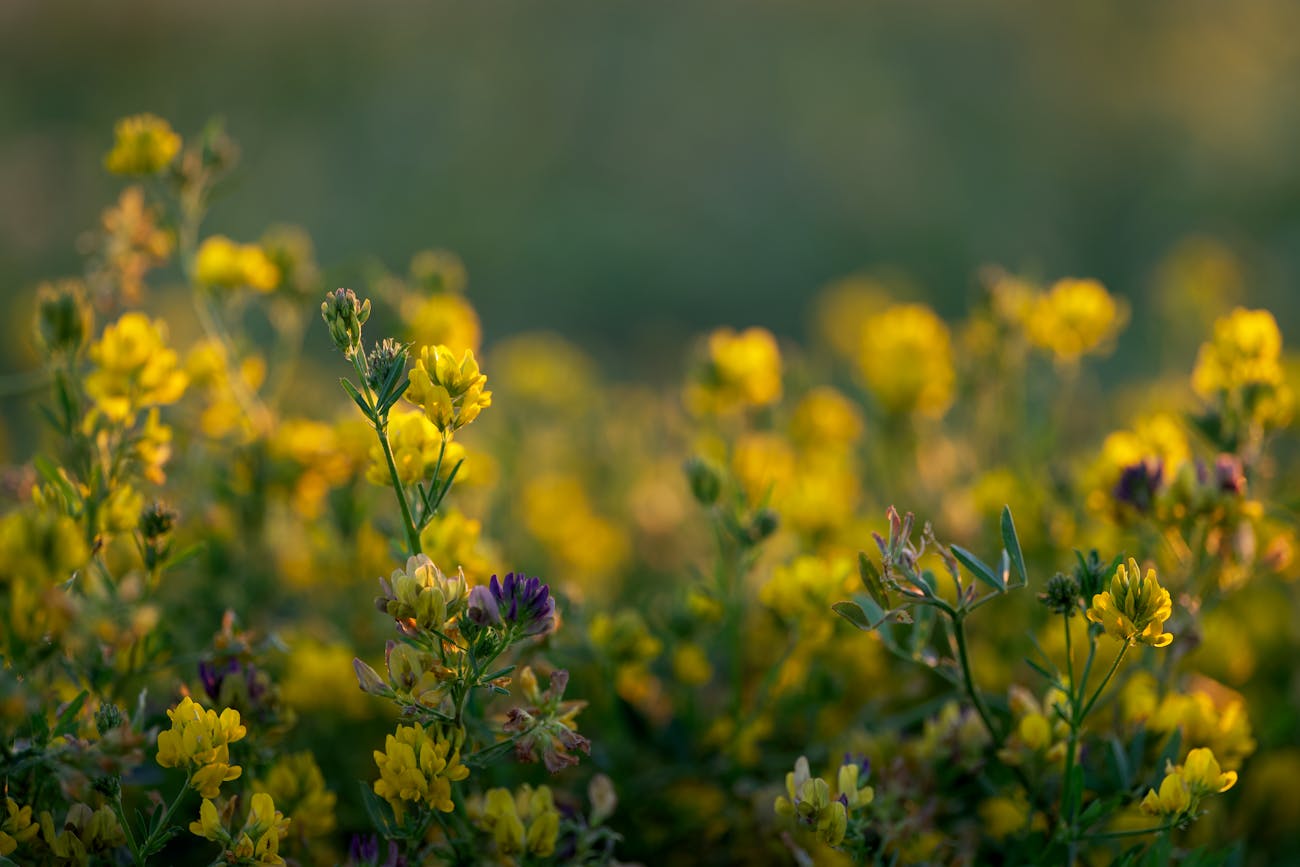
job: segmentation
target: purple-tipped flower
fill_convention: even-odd
[[[205,692],[214,703],[247,711],[260,700],[266,691],[265,678],[252,663],[246,663],[237,657],[232,656],[221,659],[199,661],[198,674]]]
[[[1163,479],[1163,460],[1148,458],[1123,468],[1113,494],[1116,500],[1133,507],[1139,512],[1148,512],[1153,505]]]
[[[1215,467],[1216,482],[1219,491],[1236,496],[1244,495],[1246,488],[1246,479],[1242,462],[1236,456],[1224,453],[1217,456]]]
[[[367,835],[353,834],[349,846],[347,867],[405,867],[407,860],[401,856],[395,841],[389,841],[386,860],[380,862],[380,841],[377,835]]]
[[[499,626],[502,622],[497,600],[488,586],[481,585],[471,588],[468,599],[468,617],[470,621],[480,626]]]
[[[555,627],[555,604],[550,595],[549,586],[538,578],[508,573],[503,581],[499,581],[496,575],[492,575],[488,588],[497,605],[499,616],[506,625],[522,628],[522,635],[537,635],[547,633]]]

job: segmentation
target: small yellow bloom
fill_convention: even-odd
[[[1192,796],[1181,774],[1175,770],[1164,777],[1158,792],[1150,789],[1141,804],[1141,809],[1148,814],[1169,818],[1179,816],[1190,809],[1192,802]]]
[[[202,708],[187,696],[174,708],[167,712],[173,724],[170,729],[159,733],[157,740],[158,749],[157,760],[162,767],[188,767],[192,769],[191,784],[205,799],[217,798],[222,782],[238,779],[242,772],[241,766],[229,764],[229,744],[242,739],[246,734],[246,729],[240,722],[238,710],[226,709],[219,714],[214,710]]]
[[[118,121],[115,127],[115,143],[113,148],[106,156],[104,162],[106,169],[115,174],[133,174],[146,175],[155,174],[171,163],[181,148],[181,138],[173,130],[167,121],[151,114],[146,113],[124,118]]]
[[[226,834],[218,812],[213,801],[209,799],[204,799],[201,805],[199,819],[190,823],[189,830],[194,834],[213,841],[221,841]]]
[[[309,837],[318,837],[329,833],[335,828],[335,814],[336,795],[327,789],[323,776],[311,752],[301,752],[287,755],[279,759],[269,770],[264,780],[258,780],[254,785],[255,792],[264,792],[273,798],[275,803],[283,807],[299,832]]]
[[[166,324],[161,320],[151,320],[142,313],[130,312],[106,327],[100,339],[90,348],[90,357],[95,366],[87,375],[85,381],[86,392],[95,400],[97,409],[112,421],[127,421],[136,410],[153,406],[170,404],[178,401],[187,386],[187,377],[180,367],[177,353],[166,346]]]
[[[891,414],[900,415],[914,414],[937,419],[945,414],[953,400],[956,376],[954,366],[951,336],[948,326],[930,307],[920,304],[901,304],[889,307],[869,317],[864,323],[858,358],[860,372],[870,392],[882,409]]]
[[[280,280],[280,271],[258,244],[240,244],[218,234],[204,240],[197,251],[195,263],[195,273],[197,281],[208,286],[227,288],[249,287],[261,292],[269,292],[277,286]]]
[[[1183,779],[1191,793],[1197,797],[1226,791],[1234,786],[1238,776],[1235,771],[1223,772],[1212,751],[1207,748],[1198,748],[1190,751],[1183,765],[1182,772]]]
[[[419,724],[410,726],[398,726],[396,732],[387,736],[385,750],[373,752],[381,776],[373,785],[375,793],[388,801],[399,824],[403,821],[407,803],[423,804],[442,812],[452,812],[455,807],[451,797],[451,783],[465,779],[469,774],[468,768],[460,763],[459,751],[447,735],[439,729],[430,730]]]
[[[447,437],[474,420],[483,409],[491,405],[492,392],[485,389],[487,377],[481,373],[473,352],[467,348],[458,360],[448,346],[424,346],[409,375],[410,385],[405,394],[406,399],[421,407],[428,418]]]
[[[471,303],[460,295],[447,292],[440,292],[421,298],[411,297],[402,307],[407,324],[407,333],[412,341],[419,345],[444,345],[454,352],[478,351],[481,338],[481,328],[479,318]]]
[[[1087,279],[1063,279],[1056,282],[1049,291],[1037,297],[1029,313],[1026,330],[1030,342],[1039,348],[1050,351],[1059,362],[1073,363],[1083,356],[1103,350],[1126,322],[1128,314],[1127,307],[1110,295],[1099,281]]]
[[[1144,578],[1135,559],[1129,558],[1127,566],[1121,563],[1112,579],[1109,591],[1094,595],[1091,608],[1086,611],[1089,620],[1103,625],[1107,634],[1131,644],[1141,643],[1163,648],[1172,642],[1173,636],[1162,631],[1165,621],[1171,616],[1172,606],[1169,592],[1159,585],[1154,569],[1148,569]]]
[[[5,798],[5,814],[0,823],[0,856],[7,856],[14,852],[18,845],[35,837],[40,829],[32,820],[32,809],[29,805],[21,807],[12,798]]]
[[[778,401],[782,394],[782,369],[780,352],[775,337],[765,329],[754,327],[738,333],[729,328],[719,329],[708,336],[705,361],[687,387],[686,400],[691,410],[699,414],[732,412],[747,408],[768,406]]]

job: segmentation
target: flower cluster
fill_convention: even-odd
[[[1144,575],[1135,560],[1130,558],[1127,564],[1119,564],[1107,590],[1094,596],[1091,607],[1086,611],[1089,621],[1101,624],[1108,635],[1130,644],[1141,643],[1163,648],[1172,642],[1173,635],[1163,632],[1164,623],[1172,614],[1170,593],[1159,585],[1154,569],[1149,568]]]
[[[846,759],[837,772],[837,793],[833,795],[830,785],[824,778],[812,776],[807,758],[801,756],[796,762],[794,770],[786,775],[786,794],[777,798],[774,808],[779,815],[791,817],[804,824],[815,828],[819,837],[830,846],[839,846],[844,839],[852,811],[868,806],[874,800],[874,789],[864,783],[869,770],[869,763]]]
[[[373,785],[374,793],[388,802],[398,824],[402,824],[409,804],[422,805],[444,813],[452,812],[455,808],[452,798],[451,783],[463,780],[469,776],[469,769],[461,763],[457,735],[448,733],[438,726],[427,727],[417,724],[408,726],[398,726],[395,732],[387,736],[384,751],[374,751],[374,759],[381,776]]]
[[[168,711],[171,727],[157,736],[157,763],[165,768],[182,767],[187,769],[191,786],[206,799],[217,798],[222,783],[240,778],[242,767],[230,764],[229,745],[244,738],[248,731],[240,722],[239,711],[227,708],[218,714],[215,710],[202,708],[187,696],[174,708]]]
[[[234,801],[229,802],[225,811],[219,811],[213,800],[205,799],[201,806],[199,819],[190,824],[189,829],[194,834],[218,843],[223,847],[220,862],[231,865],[256,865],[260,867],[277,867],[286,863],[279,853],[281,841],[287,836],[291,822],[278,810],[271,794],[257,793],[250,798],[248,814],[237,832],[232,824]]]
[[[196,279],[202,284],[210,287],[231,289],[245,287],[261,292],[268,292],[276,288],[281,279],[280,271],[261,246],[256,244],[240,244],[224,236],[207,237],[198,248],[194,264]]]
[[[405,397],[423,410],[426,416],[447,439],[456,431],[475,420],[483,409],[491,405],[492,392],[485,389],[487,378],[480,370],[472,350],[466,349],[459,359],[447,346],[436,345],[423,348],[410,373],[410,385]]]

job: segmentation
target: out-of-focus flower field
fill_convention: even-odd
[[[414,251],[406,268],[378,268],[348,290],[325,284],[310,236],[292,225],[237,240],[208,232],[203,219],[239,156],[221,124],[177,132],[165,119],[139,114],[105,132],[104,168],[121,186],[84,242],[85,270],[33,286],[35,370],[5,380],[6,401],[39,413],[40,447],[5,466],[0,524],[0,864],[1279,864],[1295,858],[1300,804],[1291,794],[1300,771],[1294,404],[1299,370],[1270,311],[1241,306],[1242,274],[1230,250],[1205,237],[1178,244],[1160,268],[1155,312],[1168,347],[1189,346],[1151,381],[1104,386],[1091,367],[1125,340],[1131,303],[1087,275],[1024,276],[991,266],[974,275],[965,314],[949,321],[886,280],[850,275],[810,298],[816,335],[799,344],[743,322],[700,335],[688,357],[661,360],[680,380],[670,388],[613,380],[576,345],[553,333],[520,333],[485,346],[463,263],[449,250]],[[328,335],[329,357],[303,351],[311,335]]]

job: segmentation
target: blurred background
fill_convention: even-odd
[[[1167,256],[1189,237],[1212,237],[1231,255],[1239,300],[1275,310],[1285,335],[1300,332],[1295,289],[1300,255],[1300,7],[1288,0],[1099,2],[1064,7],[1017,0],[846,3],[712,2],[489,4],[117,0],[74,4],[6,0],[0,17],[0,292],[24,298],[39,279],[79,271],[77,243],[121,185],[100,166],[116,118],[139,111],[157,112],[188,137],[217,114],[244,149],[242,166],[204,228],[251,241],[270,222],[294,222],[309,230],[331,278],[350,281],[374,257],[400,271],[418,249],[441,246],[463,256],[487,342],[529,327],[566,334],[624,374],[676,379],[678,367],[655,370],[691,334],[720,323],[759,324],[802,338],[813,292],[834,279],[865,269],[950,315],[962,311],[980,265],[991,262],[1038,277],[1093,276],[1132,302],[1135,317],[1109,368],[1119,373],[1154,356],[1143,320]],[[32,366],[26,346],[0,348],[5,372]]]

